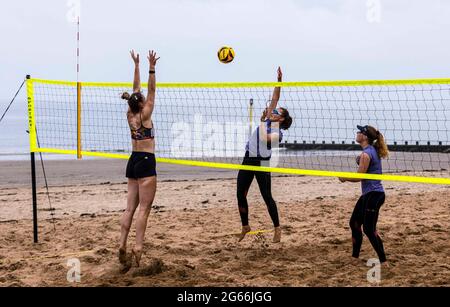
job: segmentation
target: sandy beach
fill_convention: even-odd
[[[348,221],[360,191],[359,184],[341,183],[335,178],[328,178],[274,175],[272,182],[273,194],[278,205],[282,228],[282,242],[277,244],[272,243],[272,224],[255,181],[249,193],[250,224],[253,230],[264,230],[265,232],[247,236],[241,243],[237,242],[236,233],[240,231],[240,222],[236,200],[236,171],[218,170],[159,164],[158,169],[158,189],[146,233],[145,253],[140,268],[133,267],[125,272],[116,259],[120,228],[119,218],[126,205],[126,179],[123,172],[127,161],[113,160],[92,160],[88,161],[46,161],[46,167],[51,203],[50,207],[39,163],[38,174],[39,244],[32,243],[30,166],[28,161],[14,162],[0,162],[0,286],[450,286],[450,186],[385,182],[387,197],[380,214],[379,231],[383,239],[390,267],[382,267],[380,284],[373,284],[367,281],[367,260],[376,256],[368,240],[364,238],[360,261],[351,261],[351,236]],[[75,257],[81,262],[81,283],[68,283],[66,276],[68,271],[67,260]],[[130,250],[134,241],[134,224],[129,242]]]

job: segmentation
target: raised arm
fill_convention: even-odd
[[[153,106],[154,105],[156,89],[156,81],[155,72],[156,74],[155,68],[156,64],[160,57],[156,57],[156,53],[152,50],[151,50],[148,57],[149,63],[149,71],[148,88],[148,92],[146,104]]]
[[[139,65],[139,54],[135,54],[134,50],[131,50],[130,53],[135,65],[134,73],[133,90],[134,93],[142,91],[141,90],[140,74]]]
[[[267,111],[267,115],[265,116],[270,116],[270,115],[272,112],[277,106],[278,102],[280,98],[281,87],[275,87],[273,92],[272,99]],[[278,67],[277,74],[277,78],[278,82],[282,82],[282,72],[280,67]]]

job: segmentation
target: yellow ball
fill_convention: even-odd
[[[225,46],[221,48],[220,49],[218,52],[218,57],[220,62],[224,63],[228,63],[232,62],[235,56],[235,53],[232,47]]]

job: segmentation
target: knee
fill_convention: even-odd
[[[147,220],[149,218],[150,212],[151,211],[150,208],[146,208],[144,209],[140,209],[138,214],[137,219],[141,221],[143,220]]]
[[[132,208],[128,207],[127,207],[123,213],[124,216],[129,216],[134,214],[134,210]]]
[[[371,227],[367,227],[369,226],[364,225],[363,230],[365,235],[370,238],[371,237],[375,237],[375,230]]]
[[[131,227],[131,220],[132,216],[128,214],[127,213],[129,212],[125,211],[120,220],[120,223],[121,227],[127,230],[129,230]]]
[[[131,208],[126,208],[123,213],[121,217],[121,220],[124,221],[131,219],[134,213],[135,212],[129,209]]]
[[[270,206],[276,206],[276,203],[271,194],[267,194],[263,195],[263,198],[266,204]]]
[[[247,193],[243,190],[238,189],[236,195],[236,196],[239,201],[244,200],[246,199],[246,195]]]
[[[150,209],[153,203],[154,198],[141,197],[139,200],[139,202],[140,208],[144,208],[149,207]]]
[[[142,215],[147,215],[149,214],[151,210],[152,204],[151,202],[142,202],[139,209],[139,214]]]
[[[359,225],[356,221],[352,220],[350,220],[349,224],[350,228],[354,231],[357,231],[362,232],[361,229],[361,225]]]
[[[242,214],[248,214],[248,209],[245,207],[243,207],[239,206],[239,213]]]

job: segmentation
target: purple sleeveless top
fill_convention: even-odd
[[[382,174],[382,165],[381,160],[375,148],[371,145],[362,150],[364,153],[368,154],[370,158],[370,162],[369,167],[367,171],[368,174]],[[380,180],[362,180],[361,183],[362,190],[362,194],[364,195],[370,192],[385,192]]]

